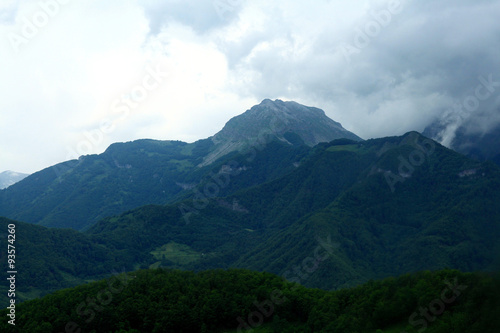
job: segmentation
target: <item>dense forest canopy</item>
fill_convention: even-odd
[[[332,291],[306,288],[297,284],[285,281],[276,275],[237,269],[225,270],[210,270],[197,273],[162,269],[151,269],[113,275],[107,279],[56,292],[41,298],[17,305],[17,316],[14,327],[4,320],[0,321],[0,331],[41,333],[62,332],[136,333],[141,332],[344,332],[389,332],[470,333],[494,332],[500,325],[500,276],[475,273],[464,273],[454,270],[445,270],[404,275],[400,277],[368,282],[355,288]],[[9,310],[1,310],[0,315],[5,319]]]

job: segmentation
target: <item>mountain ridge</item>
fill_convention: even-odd
[[[360,139],[326,116],[323,110],[304,106],[294,102],[264,100],[261,104],[230,120],[223,129],[212,137],[191,143],[178,141],[140,140],[124,143],[113,143],[103,154],[82,156],[77,160],[64,162],[38,172],[9,188],[0,192],[0,216],[51,227],[59,227],[83,230],[103,218],[148,204],[164,204],[190,194],[190,190],[203,181],[205,175],[211,172],[219,172],[217,161],[250,151],[256,152],[273,146],[275,158],[280,157],[291,162],[271,172],[265,168],[254,168],[254,179],[246,183],[263,182],[289,171],[304,152],[303,147],[309,147],[319,142],[341,137]],[[280,145],[270,144],[278,140]]]
[[[498,266],[500,257],[500,207],[496,204],[500,199],[500,168],[491,162],[474,161],[414,132],[402,136],[368,140],[360,142],[343,139],[320,144],[303,152],[296,167],[293,159],[287,160],[285,165],[290,165],[286,173],[258,182],[241,181],[256,178],[255,169],[277,153],[277,148],[290,146],[276,140],[259,153],[251,163],[242,156],[231,157],[218,163],[237,161],[243,169],[240,174],[226,181],[220,165],[216,165],[199,185],[190,191],[191,195],[165,205],[148,205],[102,219],[82,233],[64,231],[26,224],[19,226],[27,229],[19,241],[19,246],[27,246],[43,236],[46,244],[60,244],[59,239],[66,237],[65,250],[50,247],[43,256],[33,251],[29,262],[23,264],[26,275],[37,271],[38,264],[54,272],[53,278],[32,287],[38,289],[68,282],[65,277],[69,274],[79,280],[92,278],[76,270],[74,249],[79,248],[71,238],[88,244],[78,260],[85,263],[92,262],[92,258],[101,258],[93,274],[103,275],[107,266],[124,267],[128,270],[161,266],[174,269],[195,270],[236,267],[286,275],[290,279],[300,278],[300,282],[309,287],[334,289],[353,286],[374,279],[427,269],[455,268],[465,271],[490,270]],[[297,267],[304,267],[320,242],[331,244],[333,250],[320,272],[305,280],[303,273],[295,273]],[[208,183],[217,184],[214,175],[219,175],[219,181],[245,185],[235,187],[232,191],[224,192],[221,185],[220,196],[199,197]],[[49,258],[59,258],[63,252],[69,257],[55,262]],[[58,251],[58,255],[50,255],[49,251]],[[182,212],[181,206],[191,207]]]

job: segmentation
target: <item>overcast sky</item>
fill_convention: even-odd
[[[19,1],[1,0],[0,5],[0,169],[31,173],[82,154],[101,153],[112,143],[142,138],[173,139],[190,142],[213,135],[233,116],[240,114],[266,98],[288,100],[322,108],[328,116],[363,138],[399,135],[411,130],[421,131],[431,122],[440,118],[447,127],[442,140],[448,140],[459,124],[470,124],[471,131],[486,131],[499,119],[500,83],[500,0],[400,0],[347,1],[343,0],[214,0],[63,0]]]

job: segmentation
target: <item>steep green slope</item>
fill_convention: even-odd
[[[10,223],[15,225],[15,265],[17,269],[17,284],[18,288],[17,299],[21,301],[34,298],[55,290],[80,284],[89,279],[96,279],[109,275],[115,270],[126,269],[132,271],[133,267],[128,263],[140,260],[140,257],[130,257],[131,251],[112,253],[108,248],[93,241],[86,235],[73,230],[63,229],[51,229],[44,227],[0,218],[0,226],[2,233],[0,240],[0,248],[5,249],[0,252],[0,262],[7,264],[7,227]],[[1,306],[6,305],[8,284],[6,279],[2,279],[0,284]]]
[[[235,225],[232,221],[240,219],[241,212],[233,211],[233,204],[220,199],[212,198],[212,205],[198,218],[192,219],[194,224],[187,226],[185,217],[177,205],[167,206],[148,206],[126,213],[119,217],[106,219],[98,225],[107,227],[86,235],[66,230],[50,229],[14,221],[20,225],[20,237],[18,243],[20,247],[30,249],[22,254],[23,264],[26,268],[20,273],[20,278],[25,286],[20,299],[29,299],[53,290],[76,285],[84,280],[93,279],[109,274],[114,269],[129,269],[161,264],[170,267],[193,269],[222,267],[226,267],[233,262],[248,248],[254,247],[257,242],[261,240],[261,234],[253,233],[251,238],[241,230],[254,230],[255,226],[247,220]],[[237,154],[203,169],[206,176],[201,177],[201,191],[207,182],[213,182],[216,174],[227,164],[240,163],[245,166],[245,173],[232,178],[226,187],[221,187],[221,193],[235,191],[240,186],[255,184],[271,179],[296,168],[293,164],[310,150],[302,146],[291,146],[283,143],[271,142],[263,146],[256,147],[256,155]],[[274,158],[281,168],[271,173],[264,161],[272,161]],[[92,264],[93,260],[97,261],[92,270],[74,272],[74,267],[86,267]],[[7,281],[1,281],[2,291],[7,287]],[[190,189],[185,192],[187,197],[193,194],[194,190]],[[6,225],[12,222],[3,218],[2,225]],[[187,253],[191,260],[178,260],[186,258]],[[42,272],[41,276],[36,277],[37,271]],[[221,233],[228,236],[220,239]],[[29,253],[29,260],[24,256]],[[3,305],[5,297],[1,297]],[[40,266],[46,267],[39,271]],[[114,222],[108,225],[108,221]]]
[[[15,306],[15,327],[7,322],[10,309],[0,311],[0,315],[5,319],[0,322],[0,331],[5,332],[129,332],[278,332],[398,332],[404,330],[411,333],[425,330],[430,333],[453,332],[496,332],[500,327],[498,312],[500,308],[500,279],[478,274],[465,274],[458,271],[447,270],[432,273],[426,272],[378,281],[371,281],[357,288],[332,292],[308,289],[286,282],[274,275],[243,270],[217,270],[197,273],[159,270],[147,270],[118,275],[105,280],[57,292],[41,299],[28,302]]]
[[[275,234],[242,257],[235,265],[242,267],[279,273],[287,272],[290,277],[298,278],[305,285],[326,288],[338,288],[360,283],[372,278],[378,278],[426,269],[455,268],[467,271],[493,269],[500,256],[500,208],[497,204],[500,200],[500,171],[494,164],[474,162],[435,143],[431,142],[415,133],[410,133],[402,137],[372,140],[364,142],[365,149],[348,151],[348,147],[333,146],[326,149],[335,154],[346,153],[356,156],[372,150],[378,151],[370,168],[361,173],[356,184],[342,194],[327,207],[301,219]],[[303,260],[312,254],[319,243],[318,236],[331,237],[331,244],[337,245],[321,273],[306,279],[293,271],[293,267],[304,268]],[[429,154],[417,155],[425,157],[418,166],[408,164],[425,141],[428,145]]]
[[[266,183],[236,193],[227,197],[199,197],[204,191],[204,181],[191,198],[176,204],[164,206],[147,206],[112,218],[104,219],[89,229],[86,233],[103,244],[112,244],[115,249],[131,249],[135,251],[149,253],[172,242],[189,246],[192,250],[206,255],[201,259],[180,267],[192,269],[226,267],[234,263],[237,259],[281,230],[290,227],[298,219],[328,205],[341,193],[354,184],[360,172],[369,166],[368,161],[363,157],[345,160],[343,152],[332,158],[332,154],[322,146],[303,159],[302,164],[296,167],[284,176]],[[226,178],[219,175],[221,180],[227,180],[227,187],[219,187],[222,194],[233,182],[240,184],[254,179],[253,169],[259,167],[259,160],[254,163],[247,163],[244,171]],[[170,267],[181,268],[163,259],[162,264]],[[275,156],[272,149],[264,154],[256,156]],[[212,184],[219,183],[212,178]],[[157,258],[155,262],[161,261]]]
[[[161,204],[193,196],[193,188],[201,184],[201,189],[227,166],[236,164],[245,167],[245,174],[232,180],[227,186],[221,187],[221,194],[234,192],[244,187],[259,184],[281,176],[294,169],[293,163],[298,161],[310,151],[308,147],[300,145],[295,146],[280,142],[264,142],[253,151],[243,154],[232,154],[208,166],[201,168],[197,167],[209,146],[206,141],[189,144],[178,142],[141,140],[124,144],[114,144],[103,154],[83,157],[75,164],[68,162],[42,171],[0,193],[0,213],[7,217],[51,227],[68,228],[83,230],[105,217],[116,215],[128,210],[149,204]],[[58,177],[57,170],[62,171]]]
[[[191,176],[196,180],[195,166],[200,162],[208,147],[202,142],[190,145],[181,142],[140,140],[131,143],[111,145],[104,154],[81,157],[79,161],[69,161],[41,171],[32,175],[21,182],[0,193],[0,213],[6,217],[52,227],[68,227],[81,230],[107,216],[118,214],[128,209],[152,203],[164,203],[183,189],[176,183],[189,182]]]
[[[202,196],[208,184],[219,184],[219,194],[231,187],[230,182],[251,182],[251,178],[262,171],[247,161],[226,171],[231,174],[225,186],[213,178],[226,179],[220,165],[215,165],[211,176],[207,176],[185,201],[164,206],[149,205],[100,221],[85,232],[85,240],[102,249],[122,267],[163,267],[196,270],[215,268],[238,267],[275,273],[308,286],[332,289],[357,285],[368,280],[427,269],[456,268],[466,271],[494,269],[500,258],[500,209],[497,205],[500,199],[500,172],[497,166],[468,159],[413,132],[404,136],[356,142],[344,140],[319,145],[297,163],[291,158],[284,164],[290,167],[285,175],[259,185],[244,189],[224,197]],[[96,271],[96,275],[110,272]],[[44,288],[43,283],[33,287]]]
[[[244,152],[233,152],[218,160],[206,167],[199,169],[204,174],[197,185],[175,197],[173,201],[191,200],[196,197],[201,193],[204,197],[210,198],[215,197],[224,197],[236,192],[274,180],[288,174],[296,169],[304,158],[311,154],[311,148],[298,142],[293,145],[274,139],[271,140],[263,139]]]
[[[329,289],[355,285],[371,278],[380,278],[412,271],[450,267],[468,271],[490,269],[499,256],[500,210],[496,204],[500,199],[500,172],[496,166],[472,161],[415,133],[410,133],[402,137],[386,138],[357,143],[349,141],[340,141],[319,145],[297,169],[278,179],[234,194],[224,198],[213,198],[204,202],[196,198],[181,203],[182,211],[188,215],[187,219],[173,206],[161,207],[153,206],[100,222],[88,231],[104,240],[113,240],[125,249],[137,237],[148,239],[133,249],[150,253],[172,242],[186,245],[198,253],[211,253],[201,261],[191,261],[183,266],[162,260],[164,266],[197,269],[232,265],[281,274],[288,271],[289,278],[298,277],[307,285]],[[302,267],[321,242],[328,244],[333,251],[323,265],[328,268],[312,278],[303,279],[294,267]],[[422,152],[419,147],[428,147]]]

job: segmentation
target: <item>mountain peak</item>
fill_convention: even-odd
[[[318,108],[305,106],[293,101],[288,101],[264,99],[260,104],[254,106],[244,113],[229,120],[221,131],[216,134],[211,138],[215,145],[215,149],[206,157],[202,165],[208,165],[220,157],[234,151],[242,151],[257,143],[267,142],[274,139],[290,144],[294,144],[290,138],[292,136],[308,146],[313,146],[322,142],[328,142],[336,139],[345,138],[357,141],[363,140],[356,135],[343,128],[341,124],[327,117],[324,111]]]
[[[269,99],[265,99],[258,105],[256,105],[250,109],[250,113],[254,113],[272,114],[278,117],[292,117],[296,114],[302,112],[303,116],[312,115],[319,117],[327,117],[324,111],[320,109],[312,107],[307,107],[298,103],[293,101],[289,101],[285,102],[279,99],[273,101]],[[333,122],[338,125],[341,126],[338,122]]]

